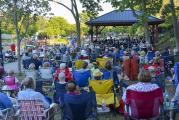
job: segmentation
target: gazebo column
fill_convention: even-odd
[[[151,41],[154,46],[155,42],[155,25],[153,25],[150,27],[151,37],[152,35]]]
[[[158,42],[159,37],[158,26],[159,25],[155,25],[155,32],[154,30],[155,38],[155,42]]]
[[[153,33],[154,43],[158,42],[159,37],[158,30],[158,25],[153,25],[152,28]]]
[[[99,26],[96,26],[96,39],[97,41],[99,37],[99,33],[98,35],[99,31]]]
[[[93,44],[94,40],[93,37],[94,39],[93,34],[94,34],[93,30],[93,26],[90,27],[91,37],[91,41]]]

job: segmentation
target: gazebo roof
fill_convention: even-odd
[[[115,10],[113,11],[112,11],[101,16],[87,22],[86,24],[92,26],[130,26],[138,22],[138,20],[133,14],[132,10],[125,10],[123,11]],[[148,17],[149,25],[157,25],[163,23],[164,21],[153,16],[150,16]],[[135,11],[137,15],[138,13],[139,17],[142,13],[141,11]]]

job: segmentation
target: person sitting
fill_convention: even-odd
[[[64,95],[66,92],[66,84],[67,84],[65,80],[65,75],[62,71],[60,74],[59,72],[58,79],[59,81],[55,83],[55,91],[53,96],[54,98],[55,103],[59,103],[59,99],[60,100],[60,104],[63,104],[63,99]]]
[[[8,75],[4,78],[4,82],[5,84],[2,89],[3,90],[13,90],[18,91],[19,87],[18,89],[18,82],[19,82],[15,75],[14,76],[14,72],[15,71],[12,70],[8,71]]]
[[[42,63],[39,59],[37,54],[34,54],[30,62],[30,63],[34,63],[35,65],[35,70],[39,70],[39,66],[43,65],[42,64]]]
[[[38,74],[36,70],[35,69],[35,64],[33,63],[31,63],[28,68],[28,70],[25,70],[25,76],[28,77],[32,77],[34,79],[32,80],[37,80]]]
[[[106,80],[111,78],[112,65],[110,61],[108,61],[107,63],[106,61],[105,69],[103,71],[103,79]]]
[[[61,63],[60,66],[60,68],[57,68],[56,72],[55,70],[55,74],[54,77],[55,81],[58,81],[58,76],[60,72],[64,72],[66,77],[66,82],[71,81],[72,81],[72,75],[69,69],[70,68],[66,68],[66,64],[65,63]]]
[[[29,63],[30,65],[30,59],[32,58],[29,57],[29,53],[27,52],[26,51],[23,57],[22,56],[22,61],[24,69],[28,69]]]
[[[83,60],[87,60],[89,58],[87,54],[86,50],[81,50],[81,54],[80,59]]]
[[[145,69],[141,70],[138,76],[138,78],[140,82],[139,82],[135,84],[133,84],[127,87],[126,90],[128,90],[128,89],[140,92],[147,92],[155,90],[159,88],[160,87],[156,84],[152,84],[151,81],[151,73],[147,70],[143,70]],[[126,100],[126,93],[125,91],[122,98],[125,103]]]
[[[4,74],[5,74],[5,71],[2,65],[0,65],[0,79],[2,79]]]
[[[96,80],[102,80],[103,73],[98,69],[95,69],[92,74],[93,75],[93,79]]]
[[[46,62],[42,65],[44,66],[40,68],[39,71],[41,78],[41,79],[48,80],[52,80],[53,78],[52,72],[52,68],[50,67],[50,63],[48,62]]]
[[[171,100],[171,101],[176,109],[175,110],[170,112],[170,120],[173,120],[174,116],[174,111],[178,113],[179,111],[179,83],[176,88],[174,96]]]
[[[44,95],[39,92],[37,92],[34,90],[36,86],[35,87],[35,82],[32,77],[26,77],[22,84],[22,85],[24,88],[24,90],[20,91],[19,91],[17,99],[20,100],[27,100],[38,99],[42,101],[45,108],[49,108],[50,105]]]
[[[80,93],[80,91],[78,87],[77,87],[75,82],[68,82],[66,88],[67,86],[67,94],[74,95],[79,95]]]
[[[12,108],[13,106],[13,105],[9,97],[5,94],[0,92],[0,110],[7,109],[8,108]]]
[[[88,67],[88,62],[84,61],[82,65],[82,68],[77,71],[84,72],[89,70]]]

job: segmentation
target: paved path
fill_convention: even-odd
[[[12,62],[14,63],[8,63],[4,64],[5,71],[14,70],[15,73],[19,72],[18,71],[18,66],[17,62]]]

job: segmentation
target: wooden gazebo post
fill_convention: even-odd
[[[90,27],[91,40],[92,44],[94,42],[93,35],[94,34],[93,31],[93,26]]]
[[[99,26],[95,26],[96,28],[96,40],[98,40],[98,39],[99,35],[98,37],[99,33],[98,35],[99,31]]]
[[[158,29],[158,25],[155,25],[154,33],[154,37],[155,43],[158,42],[159,36]]]

